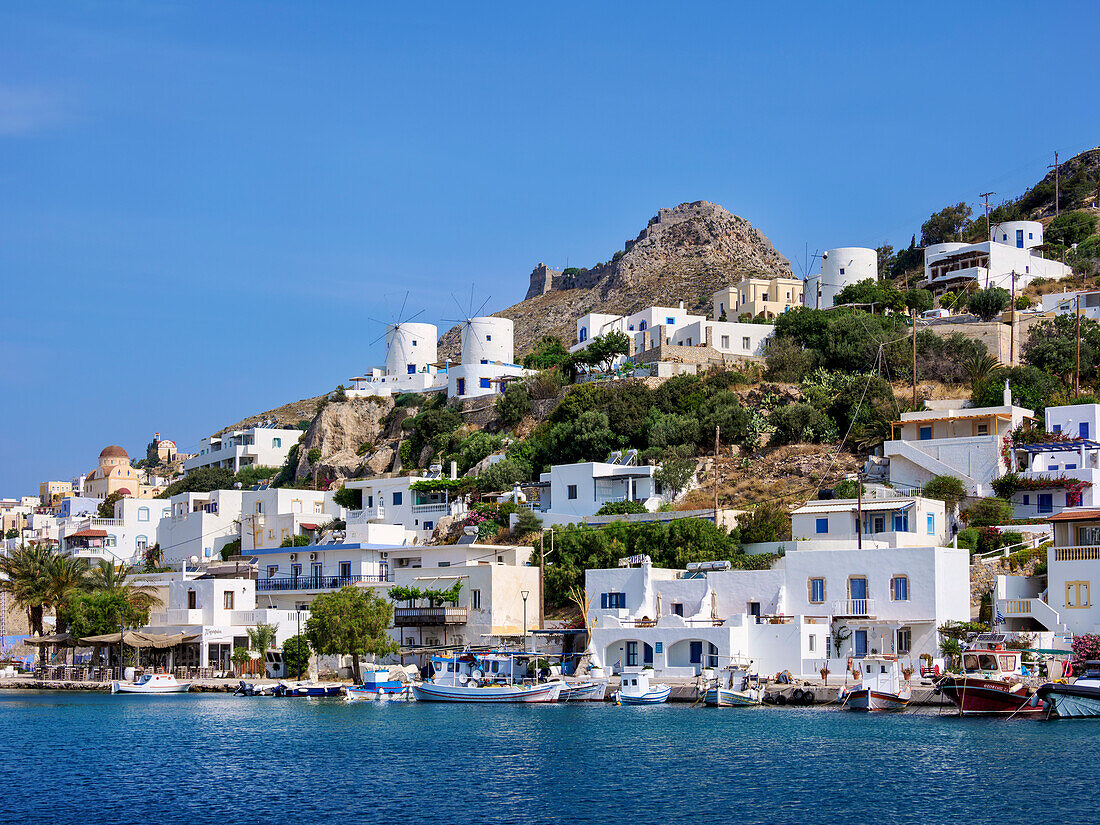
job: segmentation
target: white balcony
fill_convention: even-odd
[[[203,609],[169,609],[151,613],[149,624],[153,626],[191,626],[204,624]]]
[[[1054,553],[1054,562],[1060,562],[1085,561],[1100,561],[1100,546],[1073,546],[1071,547],[1056,547],[1052,548]]]
[[[450,514],[450,504],[445,502],[421,504],[414,504],[411,509],[414,514]]]
[[[374,521],[380,521],[385,519],[385,508],[381,504],[375,507],[365,508],[358,510],[352,510],[348,512],[347,520],[347,524],[365,524]]]
[[[872,617],[876,615],[876,607],[875,600],[871,599],[849,599],[833,601],[832,614],[839,617]]]

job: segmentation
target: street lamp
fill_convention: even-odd
[[[523,602],[523,637],[524,651],[526,652],[528,647],[527,642],[527,600],[529,596],[529,590],[522,590],[520,594]]]

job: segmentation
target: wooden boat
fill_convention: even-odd
[[[670,687],[662,684],[651,684],[648,673],[642,672],[626,672],[622,673],[620,688],[614,695],[615,702],[620,705],[655,705],[667,702],[671,691]]]
[[[1037,694],[1035,680],[1022,667],[1020,652],[1006,649],[1004,636],[1000,634],[983,634],[962,653],[962,672],[945,674],[935,687],[958,708],[960,715],[1030,715],[1046,713],[1047,709]]]
[[[179,683],[174,676],[164,673],[144,674],[137,682],[133,683],[118,681],[111,681],[111,693],[146,695],[155,695],[181,693],[188,692],[191,685],[190,682]]]
[[[408,683],[406,674],[403,669],[393,670],[386,668],[365,671],[363,675],[363,684],[346,688],[345,697],[348,700],[386,701],[395,700],[411,701],[414,697],[411,684]]]
[[[344,687],[337,683],[329,683],[305,681],[297,682],[280,682],[272,690],[272,695],[280,697],[315,698],[339,696]]]
[[[571,684],[564,683],[560,697],[560,701],[567,702],[605,701],[608,682],[603,680],[590,681]]]
[[[501,683],[492,675],[486,675],[477,665],[484,664],[485,657],[476,657],[467,652],[454,656],[431,658],[432,679],[412,686],[413,696],[417,701],[475,703],[550,703],[559,701],[565,682],[556,681],[539,684]],[[514,672],[508,669],[509,680],[514,679]],[[502,661],[507,660],[511,668],[511,657],[501,657]]]
[[[892,655],[868,655],[852,664],[853,673],[859,672],[859,681],[844,694],[844,706],[850,710],[859,711],[894,712],[906,710],[911,697],[911,685],[896,657]]]
[[[1050,716],[1060,718],[1091,718],[1100,717],[1100,661],[1090,661],[1086,663],[1085,672],[1070,684],[1056,682],[1044,684],[1037,691],[1038,698],[1048,707]]]
[[[749,664],[735,663],[725,668],[706,689],[704,696],[705,705],[713,707],[741,707],[762,705],[763,690],[749,673]]]

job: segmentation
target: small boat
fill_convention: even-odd
[[[911,698],[910,669],[909,676],[905,675],[896,657],[892,655],[879,655],[871,654],[852,664],[852,671],[859,674],[859,679],[853,687],[844,694],[844,706],[853,711],[880,711],[893,712],[905,710]]]
[[[614,701],[620,705],[652,705],[666,703],[671,693],[671,687],[661,684],[651,684],[648,673],[643,671],[640,672],[624,672],[621,677],[620,689],[614,694]]]
[[[135,683],[116,681],[111,681],[111,693],[137,694],[152,695],[182,693],[189,692],[191,682],[178,682],[173,675],[162,673],[155,674],[145,674]]]
[[[565,683],[559,680],[540,684],[503,683],[476,666],[485,662],[486,657],[475,657],[467,651],[456,656],[434,657],[430,660],[433,675],[431,680],[412,685],[413,696],[417,701],[436,702],[482,703],[551,703],[559,701]],[[509,664],[508,679],[514,679],[514,672]],[[505,660],[511,663],[513,657],[500,657]]]
[[[608,684],[606,680],[596,680],[571,684],[564,683],[560,697],[560,701],[567,702],[582,702],[591,701],[600,702],[605,701]]]
[[[273,696],[278,683],[257,684],[259,683],[249,683],[241,680],[233,695],[236,696]]]
[[[937,684],[935,688],[955,704],[962,716],[985,715],[1028,715],[1046,713],[1047,709],[1037,694],[1034,678],[1022,668],[1021,652],[1007,649],[1003,634],[983,634],[962,653],[962,673],[946,673]]]
[[[1037,692],[1038,697],[1049,709],[1050,716],[1060,718],[1077,718],[1100,717],[1100,661],[1093,660],[1086,663],[1084,674],[1069,684],[1055,682],[1042,685]]]
[[[379,701],[399,700],[410,701],[414,698],[411,684],[407,682],[408,677],[403,669],[393,669],[385,668],[364,671],[362,684],[346,688],[345,698],[350,701],[358,700]]]
[[[344,686],[337,683],[331,683],[303,681],[298,682],[279,682],[272,690],[272,695],[282,697],[308,697],[315,698],[339,696]]]
[[[748,666],[740,663],[728,666],[709,686],[704,695],[705,704],[714,707],[737,707],[762,705],[763,691],[759,684],[751,677]]]

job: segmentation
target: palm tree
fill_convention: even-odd
[[[50,554],[45,566],[47,603],[54,608],[56,620],[56,630],[60,632],[66,629],[67,623],[65,612],[74,599],[89,591],[91,586],[88,576],[89,566],[87,560],[74,557],[66,552],[56,552]]]
[[[259,675],[262,679],[266,674],[266,654],[268,650],[275,646],[278,625],[262,623],[246,630],[253,649],[259,652],[260,656],[259,664],[261,669]]]
[[[118,564],[105,560],[101,560],[88,572],[88,580],[93,590],[102,591],[120,591],[131,605],[138,611],[146,611],[162,603],[153,586],[134,583],[131,579],[135,572],[133,567],[125,564]]]
[[[972,353],[962,359],[961,364],[968,374],[972,388],[980,382],[995,375],[1001,368],[999,361],[992,355],[988,353]]]
[[[26,611],[31,632],[40,635],[44,634],[43,621],[44,609],[49,600],[49,593],[47,569],[52,553],[42,544],[21,545],[7,555],[0,558],[0,589],[11,595],[16,606]]]

